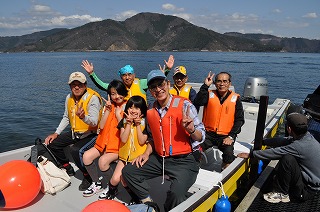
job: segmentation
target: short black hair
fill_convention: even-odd
[[[138,107],[136,108],[140,108],[141,112],[141,115],[142,113],[143,117],[146,117],[147,110],[147,106],[146,102],[144,98],[140,96],[134,96],[130,97],[126,104],[124,111],[124,112],[128,114],[128,109],[132,107],[133,106]]]
[[[292,129],[295,134],[299,136],[304,134],[307,132],[308,128],[308,121],[306,116],[302,114],[294,112],[289,114],[288,114],[286,118],[287,120],[287,126],[288,126]]]
[[[118,80],[114,80],[110,82],[107,89],[107,92],[110,96],[111,94],[111,88],[114,88],[117,92],[118,94],[124,96],[125,98],[128,94],[128,91],[126,87],[122,81]]]
[[[229,82],[231,82],[231,74],[227,72],[221,72],[216,75],[215,76],[215,83],[217,80],[219,75],[223,74],[227,74],[229,77]]]

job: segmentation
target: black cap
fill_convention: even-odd
[[[287,125],[298,135],[300,135],[306,133],[308,128],[308,121],[306,116],[302,114],[294,112],[287,115]]]

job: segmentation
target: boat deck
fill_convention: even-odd
[[[170,211],[172,212],[191,211],[207,211],[212,208],[219,194],[217,185],[218,181],[223,181],[226,194],[228,189],[229,196],[236,188],[236,181],[242,174],[245,170],[245,160],[241,158],[237,158],[226,169],[221,172],[221,152],[217,149],[212,149],[212,152],[214,161],[207,163],[212,166],[207,169],[200,169],[197,179],[193,186],[189,189],[190,197]],[[88,205],[98,199],[98,195],[84,198],[78,188],[82,178],[80,171],[77,171],[75,176],[71,178],[71,186],[55,195],[44,195],[40,193],[29,205],[19,209],[15,209],[15,211],[25,211],[29,212],[40,211],[52,212],[61,211],[80,211]],[[235,156],[240,152],[249,152],[253,144],[257,120],[259,103],[249,103],[243,102],[246,122],[237,138],[234,148]],[[281,99],[276,99],[273,103],[268,106],[268,112],[265,127],[264,136],[269,136],[274,133],[273,130],[277,128],[278,123],[283,115],[290,102],[289,100]],[[152,180],[149,184],[152,198],[157,202],[161,210],[164,211],[163,206],[166,196],[166,192],[170,185],[169,179],[163,184],[161,184],[161,176]],[[30,146],[16,150],[0,153],[0,165],[11,160],[25,160],[29,157],[30,151]],[[129,202],[130,198],[126,191],[119,185],[119,192],[117,197],[122,201]],[[111,176],[108,176],[103,179],[103,185],[106,185]],[[202,114],[201,108],[199,114]],[[77,168],[73,165],[76,170]]]
[[[313,199],[308,200],[304,202],[299,202],[292,200],[288,203],[282,203],[284,202],[276,203],[269,203],[263,199],[263,194],[270,192],[272,188],[272,180],[274,175],[274,171],[273,167],[267,167],[270,169],[265,171],[268,173],[263,172],[255,184],[250,190],[247,195],[235,211],[240,212],[244,211],[251,212],[262,211],[266,212],[281,211],[308,211],[313,212],[320,211],[320,193],[316,194]],[[276,164],[277,162],[273,163]]]

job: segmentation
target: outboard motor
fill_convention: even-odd
[[[244,93],[242,99],[242,101],[251,102],[259,102],[260,100],[260,96],[265,95],[265,96],[268,95],[268,84],[266,79],[262,77],[250,77],[246,80],[244,88]]]

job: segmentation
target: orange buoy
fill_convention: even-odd
[[[32,201],[38,194],[40,190],[42,182],[40,175],[37,169],[34,165],[29,162],[21,160],[14,160],[4,164],[0,166],[0,177],[1,175],[0,184],[0,207],[7,208],[17,208],[22,207],[26,205]]]
[[[121,203],[114,200],[98,200],[94,202],[85,207],[82,211],[83,212],[94,212],[109,211],[126,212],[130,212],[130,211],[126,206]]]

